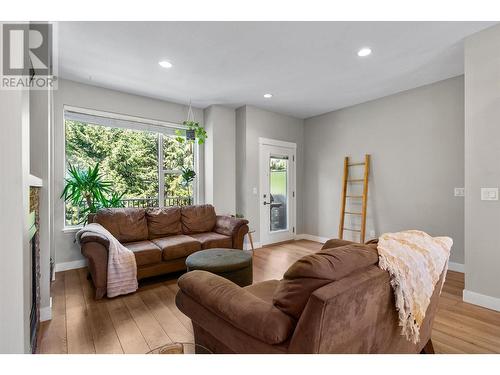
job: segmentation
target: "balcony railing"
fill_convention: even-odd
[[[134,207],[138,208],[157,207],[159,206],[158,202],[158,198],[131,198],[127,199],[122,199],[121,201],[124,207]],[[163,206],[184,206],[193,204],[193,197],[165,197]]]

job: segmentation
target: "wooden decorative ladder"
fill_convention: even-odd
[[[367,197],[368,197],[368,181],[370,165],[370,155],[366,153],[364,162],[354,163],[350,163],[349,157],[345,157],[344,162],[343,185],[342,189],[341,208],[338,238],[343,239],[344,231],[356,232],[360,233],[360,243],[364,243],[365,239],[366,225]],[[345,219],[345,215],[354,215],[361,216],[361,229],[345,228],[344,223]],[[346,200],[349,199],[362,199],[362,208],[361,212],[351,212],[345,211],[346,207]],[[349,168],[359,166],[364,166],[364,177],[361,179],[349,179]],[[363,183],[363,190],[362,195],[348,195],[348,183]]]

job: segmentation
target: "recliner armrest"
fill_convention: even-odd
[[[294,329],[295,323],[293,319],[279,310],[270,303],[264,301],[228,280],[220,276],[205,271],[195,270],[182,275],[178,280],[179,294],[183,293],[236,328],[252,336],[269,344],[279,344],[288,339]]]
[[[348,245],[353,244],[356,242],[339,239],[330,239],[322,246],[321,250],[329,249],[339,247]]]
[[[216,224],[214,230],[217,233],[229,236],[234,236],[240,227],[249,223],[249,221],[245,219],[237,218],[229,216],[225,216],[217,215],[216,218]]]

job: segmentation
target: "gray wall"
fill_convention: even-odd
[[[500,64],[500,26],[496,26],[472,36],[466,40],[465,49],[465,178],[466,185],[465,218],[465,259],[466,269],[465,290],[496,298],[496,308],[500,310],[500,244],[498,233],[500,226],[500,201],[480,201],[480,187],[500,187]]]
[[[52,191],[54,202],[52,215],[54,220],[53,229],[53,237],[56,263],[78,261],[83,259],[78,246],[73,243],[75,231],[64,231],[64,202],[59,197],[63,189],[65,169],[64,160],[64,133],[63,106],[67,105],[151,119],[179,123],[187,118],[187,107],[182,105],[97,87],[66,80],[60,80],[58,87],[54,92],[54,131],[52,147],[54,153]],[[203,110],[193,108],[195,119],[203,124]],[[204,185],[203,178],[203,173],[200,173],[200,195],[203,201],[204,194],[203,189]],[[203,150],[200,149],[200,171],[203,171]]]
[[[0,211],[4,214],[0,221],[0,236],[2,240],[0,244],[0,294],[2,301],[0,305],[0,353],[24,353],[29,351],[30,278],[30,271],[29,262],[31,255],[28,236],[29,186],[28,178],[29,172],[29,90],[0,90],[0,115],[2,131],[0,138]]]
[[[237,203],[238,213],[243,214],[250,222],[250,227],[256,230],[253,241],[260,242],[259,229],[260,225],[259,210],[260,195],[259,188],[259,137],[297,143],[296,164],[297,175],[296,200],[297,233],[302,233],[302,228],[303,168],[304,147],[303,142],[303,120],[289,116],[275,113],[250,106],[246,106],[237,110],[237,123],[236,148],[240,154],[237,158]],[[257,188],[257,194],[253,194],[253,188]]]
[[[367,152],[373,157],[370,178],[367,223],[367,239],[373,230],[377,236],[384,232],[411,229],[421,229],[433,235],[447,235],[454,239],[451,261],[464,263],[463,232],[464,228],[463,197],[454,197],[454,187],[464,187],[464,158],[463,77],[457,77],[380,99],[307,119],[304,126],[305,150],[303,206],[304,210],[303,220],[305,233],[326,237],[337,237],[339,220],[343,158],[347,155],[360,162]],[[360,204],[353,204],[352,210],[360,211]],[[360,225],[355,217],[350,225]]]
[[[463,198],[453,196],[453,188],[464,186],[463,167],[463,78],[459,77],[305,120],[246,106],[236,109],[234,136],[231,127],[234,111],[223,107],[214,106],[204,111],[209,135],[205,157],[210,163],[206,169],[210,175],[204,183],[209,199],[227,211],[232,210],[232,179],[234,179],[235,213],[245,214],[255,231],[254,240],[259,242],[259,195],[252,192],[253,187],[259,188],[258,161],[258,137],[264,137],[297,143],[297,232],[327,237],[337,237],[342,160],[346,154],[360,160],[366,152],[372,154],[373,161],[368,209],[368,235],[372,229],[378,235],[383,232],[417,227],[433,234],[446,234],[454,237],[453,262],[463,263]],[[181,122],[186,114],[186,108],[179,105],[63,80],[54,95],[55,123],[54,150],[63,150],[63,126],[62,109],[64,104],[161,120]],[[63,202],[56,199],[54,210],[54,237],[57,263],[82,259],[78,248],[72,243],[73,233],[63,233]],[[63,151],[55,156],[54,173],[54,196],[60,194],[64,170]],[[219,180],[229,181],[220,190],[217,184]],[[203,111],[195,110],[197,119],[203,119]],[[233,175],[232,162],[233,149],[235,168]],[[223,168],[218,168],[218,161],[225,164]],[[234,139],[234,148],[229,144]],[[224,196],[229,198],[225,205]],[[223,155],[230,155],[227,161]]]
[[[246,106],[236,109],[236,131],[235,138],[236,168],[236,213],[242,216],[246,209],[246,188],[247,184],[246,173]]]
[[[236,156],[235,143],[236,139],[235,110],[217,105],[213,105],[204,110],[205,121],[204,122],[208,137],[205,144],[205,202],[214,205],[218,214],[230,214],[234,215],[236,212],[236,188],[235,184],[236,178]]]

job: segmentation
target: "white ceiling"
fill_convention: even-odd
[[[187,104],[191,98],[194,106],[203,108],[213,104],[219,104],[235,107],[248,104],[298,117],[305,118],[459,75],[463,73],[463,38],[489,26],[494,22],[59,22],[59,75],[64,78],[132,93]],[[370,46],[374,53],[366,58],[359,58],[356,51],[363,46]],[[170,69],[161,68],[157,62],[165,58],[175,65]],[[264,99],[263,94],[270,92],[275,96],[271,99]]]

